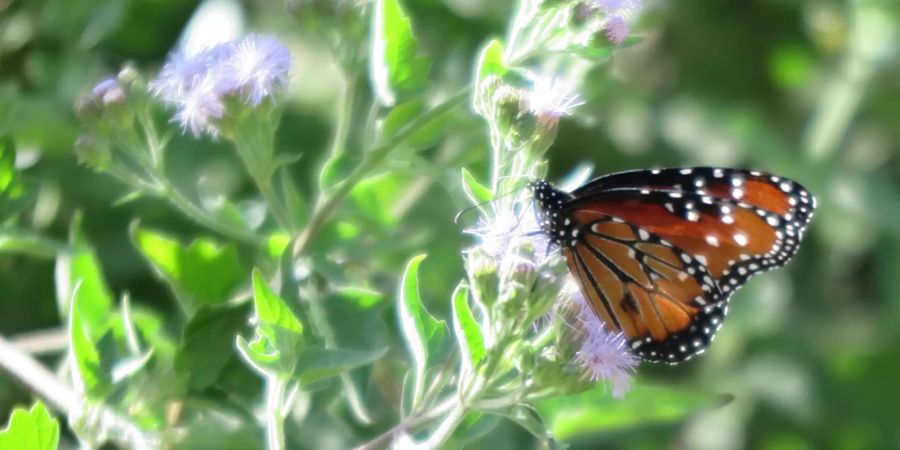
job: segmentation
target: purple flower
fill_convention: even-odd
[[[218,135],[218,129],[214,126],[214,121],[223,117],[225,110],[224,104],[216,89],[215,80],[209,77],[204,77],[196,82],[191,88],[183,94],[178,103],[178,109],[172,119],[180,124],[183,132],[190,131],[194,137],[198,137],[205,132],[214,137]]]
[[[593,3],[595,7],[601,10],[608,15],[617,15],[640,9],[642,5],[640,0],[594,0]]]
[[[117,79],[112,77],[103,80],[96,84],[92,90],[91,94],[95,101],[104,105],[109,105],[123,101],[125,97],[125,91]]]
[[[607,19],[604,26],[604,30],[610,42],[617,44],[621,44],[629,36],[629,28],[624,18],[617,16],[612,16]]]
[[[576,353],[574,359],[575,364],[584,370],[585,377],[592,381],[609,380],[613,396],[621,399],[630,388],[632,373],[640,361],[628,351],[626,339],[622,333],[612,333],[608,331],[602,321],[588,304],[586,300],[576,288],[571,296],[570,300],[576,311],[577,328],[582,338],[579,349]]]
[[[526,96],[527,109],[537,116],[540,123],[545,126],[551,127],[556,125],[561,117],[571,115],[574,108],[584,103],[577,93],[573,92],[573,88],[557,78],[542,76],[533,76],[532,81],[532,87]]]
[[[222,89],[240,91],[247,98],[252,106],[258,106],[264,98],[286,85],[288,80],[288,74],[291,68],[291,56],[287,48],[274,38],[266,36],[250,35],[234,43],[232,52],[222,65]]]
[[[602,27],[611,43],[620,44],[629,36],[629,28],[625,19],[634,11],[640,9],[642,5],[640,0],[593,0],[593,4],[594,8],[601,10],[605,16]]]
[[[205,132],[215,136],[218,132],[214,122],[225,114],[225,97],[239,94],[248,106],[257,107],[266,98],[274,95],[286,85],[291,64],[291,54],[276,38],[251,34],[239,40],[220,44],[191,56],[178,52],[171,55],[158,76],[150,85],[155,96],[176,107],[175,119],[186,133],[189,129],[196,137]]]

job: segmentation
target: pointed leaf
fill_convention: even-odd
[[[425,380],[430,355],[438,352],[445,341],[447,332],[445,322],[437,320],[428,313],[421,301],[418,286],[418,268],[427,255],[418,255],[409,262],[403,276],[397,310],[402,334],[413,363],[413,395],[411,403],[415,408],[424,392]]]
[[[0,432],[0,449],[31,450],[56,450],[58,445],[60,431],[58,422],[41,402],[37,402],[30,410],[19,408],[14,409],[6,428]]]
[[[69,317],[69,307],[73,302],[73,296],[76,291],[81,298],[79,302],[83,319],[88,321],[86,325],[90,330],[105,325],[113,303],[113,298],[103,276],[99,261],[84,234],[81,225],[81,213],[76,213],[72,220],[70,228],[70,249],[58,256],[55,269],[57,300],[61,317],[65,318]],[[80,285],[78,290],[73,289],[76,285]]]
[[[288,306],[275,292],[270,289],[266,281],[258,269],[254,269],[253,274],[253,288],[255,312],[258,322],[258,326],[271,325],[275,325],[294,333],[298,336],[302,336],[303,331],[303,327],[301,323]]]
[[[368,365],[382,357],[387,351],[387,347],[368,351],[337,349],[327,349],[319,347],[306,347],[300,357],[297,366],[297,375],[303,385],[308,385],[321,380],[338,375],[356,368]]]
[[[69,319],[69,356],[71,360],[73,383],[78,391],[86,394],[89,398],[96,399],[102,398],[109,388],[109,383],[107,375],[102,366],[100,352],[95,343],[93,335],[101,333],[99,327],[92,328],[89,324],[88,315],[93,301],[86,294],[82,294],[80,283],[73,290]]]
[[[480,205],[486,202],[493,200],[494,196],[490,188],[480,183],[466,168],[461,168],[462,173],[463,187],[466,194],[470,200],[474,205]]]
[[[418,46],[409,18],[397,0],[376,0],[374,6],[370,56],[370,77],[377,97],[382,104],[390,106],[423,88],[426,83],[431,62],[426,58],[417,56]]]
[[[131,234],[134,244],[160,277],[167,282],[187,312],[191,312],[203,306],[213,306],[226,302],[234,291],[243,282],[246,273],[238,258],[236,246],[232,243],[221,245],[209,239],[196,239],[187,248],[175,239],[158,232],[140,228],[134,225]]]
[[[473,370],[484,357],[485,355],[484,337],[480,325],[476,320],[468,303],[468,289],[465,285],[461,284],[457,286],[452,296],[453,322],[454,333],[463,359],[463,363],[469,370]]]

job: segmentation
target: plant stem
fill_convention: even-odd
[[[455,408],[458,404],[458,398],[454,395],[440,402],[430,409],[419,413],[412,414],[398,424],[370,441],[355,448],[354,450],[376,450],[386,447],[397,435],[409,430],[416,428],[445,413]]]
[[[204,226],[217,232],[243,242],[252,243],[258,242],[262,239],[251,232],[238,229],[227,224],[220,218],[213,216],[186,197],[172,185],[164,181],[166,183],[164,188],[160,191],[154,192],[154,194],[160,197],[165,198],[190,219]]]
[[[106,431],[97,435],[107,435],[110,440],[128,448],[134,446],[136,442],[158,443],[159,439],[146,432],[125,417],[102,405],[87,405],[85,399],[71,387],[67,385],[36,360],[22,351],[0,334],[0,368],[28,388],[47,403],[53,409],[69,416],[71,422],[77,422],[77,416],[88,414],[98,418],[99,425]]]
[[[77,407],[80,401],[76,392],[56,377],[33,358],[29,356],[4,337],[0,335],[0,367],[43,399],[54,409],[67,413]]]
[[[364,159],[327,199],[320,203],[306,228],[298,234],[293,250],[294,258],[303,253],[317,233],[344,199],[360,181],[382,162],[390,153],[416,132],[435,121],[454,108],[468,99],[470,88],[467,87],[428,112],[422,115],[394,136],[386,143],[367,153]]]
[[[421,448],[427,450],[440,448],[456,429],[465,416],[467,410],[466,406],[461,403],[456,403],[438,427],[429,437],[426,441],[421,444]]]
[[[285,446],[284,429],[284,421],[283,404],[285,393],[286,383],[277,376],[268,376],[266,384],[266,422],[267,450],[284,450]]]

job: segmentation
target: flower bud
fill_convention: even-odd
[[[489,306],[497,301],[499,285],[496,263],[494,258],[479,248],[468,254],[466,260],[466,265],[470,282],[473,292],[477,299],[485,305]]]

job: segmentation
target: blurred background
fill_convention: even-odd
[[[803,449],[900,449],[900,200],[900,60],[898,54],[900,3],[893,0],[648,0],[631,30],[643,39],[585,74],[581,91],[586,103],[564,123],[549,154],[552,178],[557,180],[586,163],[597,175],[623,169],[692,164],[724,165],[766,170],[798,180],[818,196],[819,208],[799,254],[788,268],[757,277],[735,296],[727,325],[706,355],[676,367],[642,366],[637,389],[622,402],[611,401],[601,388],[576,398],[551,400],[539,406],[559,438],[578,448]],[[26,213],[27,227],[63,242],[74,211],[83,210],[86,233],[98,251],[109,285],[118,293],[128,291],[138,303],[167,317],[168,331],[177,337],[181,324],[174,301],[129,242],[128,226],[132,219],[187,239],[207,233],[153,199],[112,206],[126,191],[115,181],[78,165],[71,149],[79,130],[71,105],[97,82],[130,62],[152,74],[179,40],[189,46],[230,39],[250,30],[271,33],[286,41],[295,57],[295,70],[279,138],[281,152],[303,155],[293,175],[311,196],[327,146],[339,93],[328,25],[333,13],[328,0],[259,1],[107,0],[0,0],[0,133],[13,135],[19,150],[17,165],[38,186],[36,205]],[[462,273],[459,251],[468,241],[452,218],[465,204],[457,181],[460,165],[485,175],[489,151],[483,122],[462,111],[447,127],[452,133],[382,176],[391,178],[360,189],[318,244],[340,254],[344,270],[392,296],[399,269],[410,256],[426,250],[430,255],[423,267],[424,295],[438,316],[449,310],[446,300]],[[435,94],[454,92],[469,82],[478,47],[490,37],[503,34],[514,7],[513,0],[405,0],[423,53],[434,58]],[[7,337],[60,326],[53,283],[53,259],[0,253],[0,333]],[[220,143],[176,137],[169,151],[169,170],[187,186],[201,180],[238,199],[254,192],[229,148]],[[510,423],[503,423],[470,446],[498,450],[536,446],[528,434]],[[321,426],[315,417],[302,426],[309,448],[329,448],[351,429]],[[0,376],[0,417],[5,421],[13,405],[31,402],[29,393]],[[379,339],[393,340],[393,313],[383,310]],[[720,399],[688,414],[679,413],[685,403],[697,402],[697,395]],[[390,425],[390,408],[383,406],[381,430]],[[52,365],[62,352],[50,349],[44,361]]]

